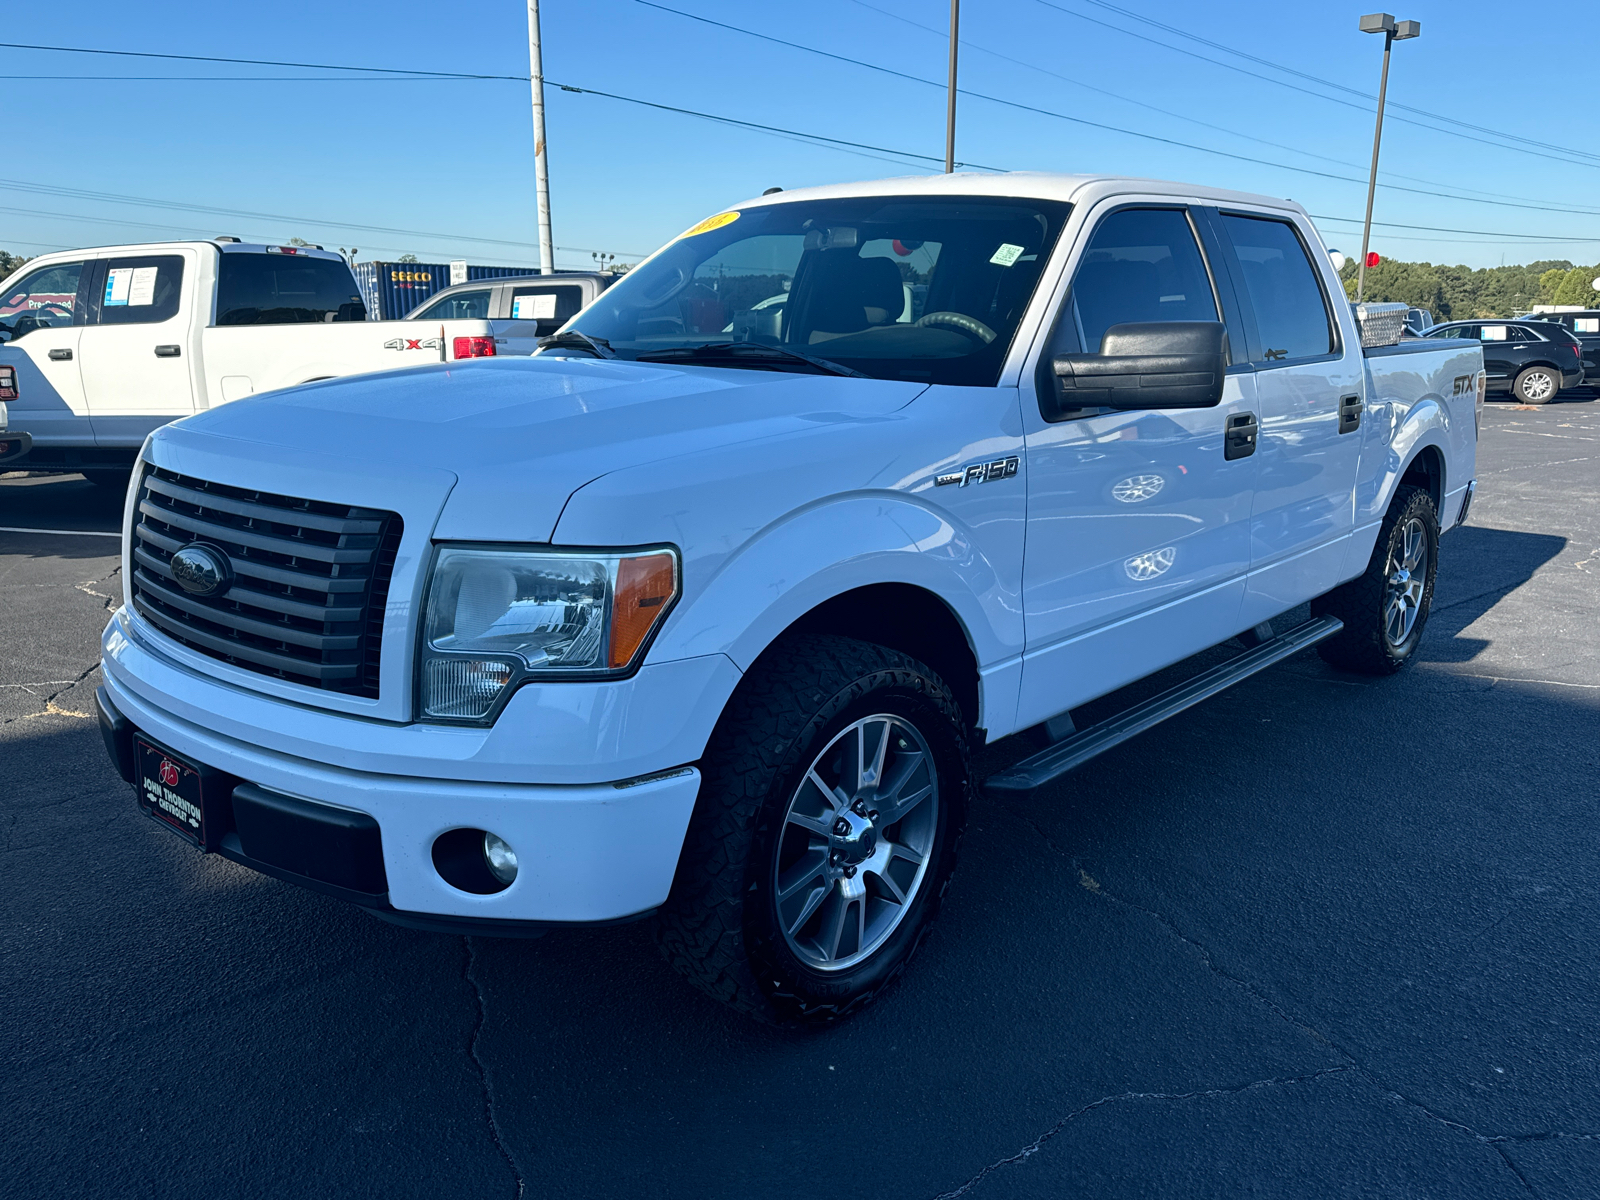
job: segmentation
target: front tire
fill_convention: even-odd
[[[1541,366],[1534,366],[1525,369],[1517,375],[1513,385],[1513,393],[1522,403],[1532,405],[1542,405],[1554,398],[1561,388],[1561,380],[1558,374],[1549,368]]]
[[[1407,484],[1399,489],[1382,524],[1367,570],[1360,576],[1312,602],[1313,616],[1333,615],[1345,622],[1343,631],[1318,645],[1320,657],[1335,667],[1360,674],[1385,675],[1400,671],[1411,659],[1420,642],[1429,615],[1436,576],[1439,526],[1436,508],[1428,490]]]
[[[702,759],[702,787],[684,844],[671,896],[657,919],[657,941],[669,962],[699,989],[759,1019],[782,1025],[834,1020],[867,1005],[903,971],[934,919],[954,868],[971,786],[965,721],[948,687],[928,667],[897,651],[843,637],[806,635],[785,639],[766,652],[732,697]]]

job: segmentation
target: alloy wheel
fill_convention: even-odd
[[[1383,607],[1384,635],[1391,647],[1401,647],[1410,636],[1417,622],[1426,582],[1428,545],[1427,530],[1420,518],[1411,517],[1402,528],[1399,537],[1392,542],[1386,573],[1387,579]]]
[[[940,801],[936,766],[927,741],[909,720],[889,713],[860,718],[836,734],[813,760],[788,804],[778,836],[773,889],[779,925],[789,948],[807,967],[824,972],[842,971],[861,962],[878,950],[903,923],[924,883],[934,848]]]

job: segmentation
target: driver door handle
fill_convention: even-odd
[[[56,348],[49,350],[48,356],[51,361],[71,361],[73,358],[73,351],[69,348]]]
[[[1225,428],[1224,459],[1230,461],[1254,455],[1257,444],[1258,424],[1255,414],[1246,412],[1229,415]]]

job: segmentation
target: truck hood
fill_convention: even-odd
[[[840,377],[538,357],[446,364],[333,380],[232,402],[187,419],[155,435],[170,447],[230,455],[221,438],[252,445],[246,456],[254,465],[339,461],[345,480],[358,488],[363,474],[378,479],[456,477],[434,535],[442,539],[548,542],[567,499],[577,488],[612,471],[693,452],[760,441],[822,424],[878,420],[903,407],[924,390],[925,384]]]

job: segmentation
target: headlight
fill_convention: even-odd
[[[482,721],[517,683],[530,678],[605,678],[630,671],[678,594],[678,557],[669,548],[607,554],[442,546],[437,553],[428,590],[419,667],[421,710],[424,718]]]

